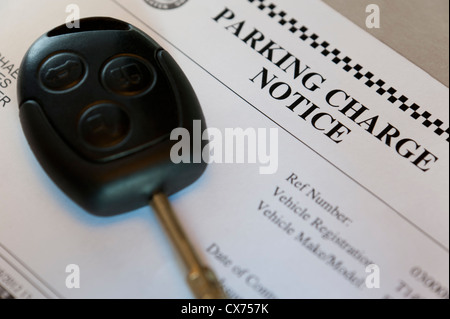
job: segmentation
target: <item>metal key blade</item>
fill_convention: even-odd
[[[187,281],[195,297],[199,299],[226,299],[227,297],[212,270],[202,264],[198,256],[195,252],[192,246],[175,215],[167,196],[163,193],[155,193],[149,204],[153,207],[171,240],[182,259],[187,271]]]

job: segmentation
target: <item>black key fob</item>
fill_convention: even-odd
[[[201,120],[201,132],[206,128],[204,118],[197,98],[188,80],[171,56],[146,34],[129,24],[115,19],[98,17],[80,20],[80,28],[69,29],[63,25],[52,30],[37,40],[28,51],[22,63],[18,86],[21,123],[28,142],[41,165],[56,184],[71,198],[83,208],[96,215],[109,216],[129,211],[146,205],[154,192],[160,191],[170,195],[188,186],[201,176],[207,166],[204,161],[196,162],[193,158],[201,158],[190,142],[190,162],[176,164],[171,161],[170,154],[172,146],[178,142],[169,140],[172,130],[179,127],[187,129],[193,139],[194,120]],[[202,150],[207,141],[202,141]]]

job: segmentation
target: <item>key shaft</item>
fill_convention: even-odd
[[[199,299],[226,299],[227,297],[224,292],[213,271],[209,268],[203,265],[180,224],[165,193],[156,193],[150,202],[172,243],[178,252],[182,260],[187,272],[187,281],[195,297]]]

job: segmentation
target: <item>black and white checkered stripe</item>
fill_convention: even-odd
[[[340,67],[345,71],[353,75],[357,80],[364,81],[366,86],[375,90],[377,94],[384,97],[397,108],[410,116],[414,120],[422,122],[422,125],[433,130],[435,134],[444,138],[449,142],[450,130],[447,123],[444,127],[444,122],[434,116],[422,107],[411,101],[404,95],[398,93],[396,89],[386,84],[384,80],[377,78],[372,72],[365,70],[365,68],[359,64],[354,62],[350,57],[346,56],[339,50],[335,48],[331,48],[329,43],[326,41],[319,40],[319,36],[311,31],[297,20],[289,17],[287,12],[277,8],[276,4],[270,3],[266,0],[247,0],[248,2],[253,3],[262,11],[266,11],[268,16],[278,20],[279,25],[286,26],[291,33],[299,35],[299,39],[308,44],[313,48],[321,51],[322,55],[331,59],[332,62]]]

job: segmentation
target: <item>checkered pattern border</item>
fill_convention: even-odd
[[[253,3],[262,11],[265,11],[269,17],[277,20],[280,25],[287,27],[290,32],[298,35],[303,42],[308,43],[313,48],[320,51],[322,55],[328,58],[335,64],[348,73],[352,74],[356,79],[364,82],[366,86],[376,91],[377,94],[384,97],[394,106],[403,112],[409,114],[410,118],[420,122],[427,128],[434,130],[434,133],[444,138],[449,142],[449,136],[450,130],[447,123],[445,126],[443,121],[435,117],[429,112],[422,107],[413,102],[407,97],[401,94],[394,88],[390,86],[384,81],[376,77],[372,72],[365,70],[365,68],[351,59],[336,48],[331,47],[329,42],[321,40],[319,36],[311,31],[294,18],[290,18],[287,12],[277,8],[275,4],[271,3],[266,0],[247,0],[248,2]]]

